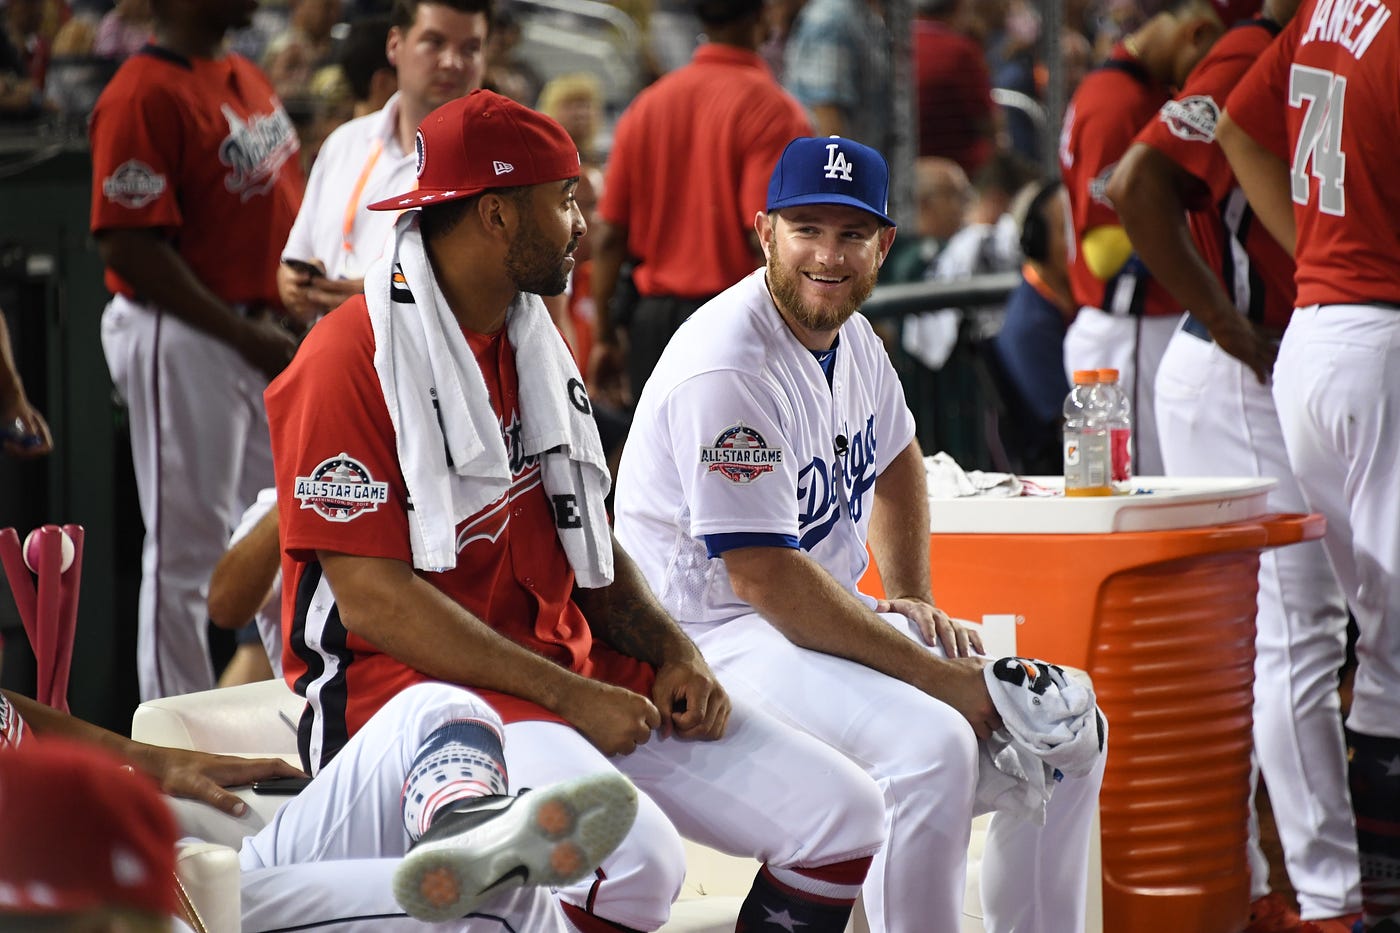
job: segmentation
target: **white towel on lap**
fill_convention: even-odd
[[[415,569],[437,572],[456,567],[456,526],[508,492],[513,480],[507,449],[481,373],[469,344],[435,280],[418,230],[417,211],[406,211],[395,224],[393,249],[371,266],[365,277],[366,299],[375,341],[374,363],[396,436],[396,449],[409,494],[410,541]],[[508,311],[505,328],[517,362],[523,454],[541,457],[541,481],[555,514],[557,532],[581,586],[598,587],[611,582],[613,569],[611,538],[604,503],[611,479],[582,378],[538,295],[520,293]]]
[[[980,745],[980,766],[975,811],[1009,813],[1044,826],[1047,804],[1059,773],[1075,776],[1089,774],[1105,747],[1108,724],[1097,707],[1092,689],[1066,677],[1061,667],[1038,660],[1006,656],[984,667],[983,674],[993,701],[1005,725]]]

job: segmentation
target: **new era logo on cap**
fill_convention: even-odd
[[[579,153],[567,132],[555,120],[493,92],[478,90],[434,110],[420,124],[417,137],[418,183],[414,190],[368,205],[370,210],[398,210],[473,196],[494,188],[536,185],[576,178],[580,173]]]
[[[832,204],[851,206],[872,213],[884,223],[894,225],[888,214],[888,168],[883,156],[873,148],[843,137],[832,136],[827,138],[803,137],[790,142],[781,156],[770,180],[766,209],[772,211],[803,205]]]

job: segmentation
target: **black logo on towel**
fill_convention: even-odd
[[[582,515],[578,505],[577,497],[573,494],[559,494],[551,497],[557,527],[561,529],[578,529],[583,527]]]

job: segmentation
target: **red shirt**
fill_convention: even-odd
[[[1345,303],[1400,302],[1400,189],[1393,180],[1400,144],[1400,4],[1395,0],[1349,3],[1306,0],[1283,33],[1250,70],[1226,103],[1232,119],[1257,140],[1266,141],[1285,129],[1296,225],[1297,301],[1300,306]]]
[[[91,229],[161,228],[198,279],[225,302],[281,306],[274,278],[283,248],[306,186],[297,156],[299,143],[291,121],[264,75],[250,62],[231,52],[217,59],[186,59],[166,50],[149,47],[121,66],[96,103],[89,123],[93,166]],[[134,291],[109,269],[106,278],[108,289],[135,299]]]
[[[1191,230],[1202,257],[1209,263],[1236,304],[1251,320],[1282,329],[1291,316],[1295,295],[1293,259],[1256,219],[1215,136],[1216,123],[1230,92],[1276,36],[1280,28],[1270,20],[1249,21],[1227,32],[1194,70],[1180,95],[1166,104],[1142,130],[1136,140],[1157,149],[1200,182],[1199,196],[1189,205]]]
[[[689,64],[666,75],[640,93],[618,121],[598,213],[607,222],[628,227],[627,253],[639,260],[633,279],[642,296],[708,297],[728,288],[762,264],[749,245],[755,214],[765,207],[769,178],[781,152],[792,139],[813,134],[802,106],[779,86],[758,54],[725,44],[707,43],[698,48]]]
[[[405,482],[397,460],[395,435],[373,365],[374,341],[364,298],[359,295],[316,324],[286,371],[267,390],[283,549],[284,674],[293,689],[307,697],[315,726],[303,721],[301,750],[308,765],[322,766],[382,705],[406,686],[431,679],[343,628],[316,556],[318,550],[411,562]],[[594,640],[589,625],[572,598],[574,575],[556,533],[554,515],[542,487],[539,460],[521,453],[514,352],[503,331],[491,336],[467,333],[489,391],[510,456],[515,481],[509,492],[457,526],[457,565],[453,570],[419,575],[504,636],[581,675],[649,693],[653,669]],[[358,504],[339,508],[309,494],[306,481],[350,482],[367,491]],[[506,721],[558,718],[521,698],[480,690]],[[307,735],[322,735],[320,749],[308,743]]]
[[[920,156],[943,156],[957,161],[969,176],[973,176],[992,154],[992,143],[989,137],[994,107],[991,96],[991,80],[982,48],[978,42],[940,22],[919,18],[914,23],[914,43]]]
[[[1136,256],[1106,282],[1093,275],[1084,259],[1080,243],[1088,231],[1101,226],[1121,226],[1121,222],[1104,192],[1113,168],[1126,151],[1138,132],[1171,97],[1168,87],[1152,78],[1120,43],[1105,64],[1085,77],[1070,100],[1060,138],[1061,170],[1069,202],[1072,234],[1069,238],[1071,290],[1077,303],[1117,314],[1178,315],[1182,309],[1161,284],[1152,279]]]

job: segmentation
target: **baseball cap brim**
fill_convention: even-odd
[[[419,189],[366,205],[368,210],[377,211],[404,210],[431,204],[442,203],[474,196],[490,189],[486,187],[469,187],[471,188],[431,189]]]
[[[770,202],[766,208],[769,212],[782,210],[786,208],[810,205],[839,205],[852,207],[872,215],[888,226],[895,226],[895,222],[886,214],[873,209],[866,203],[857,198],[837,193],[818,192],[793,196],[779,201]]]

